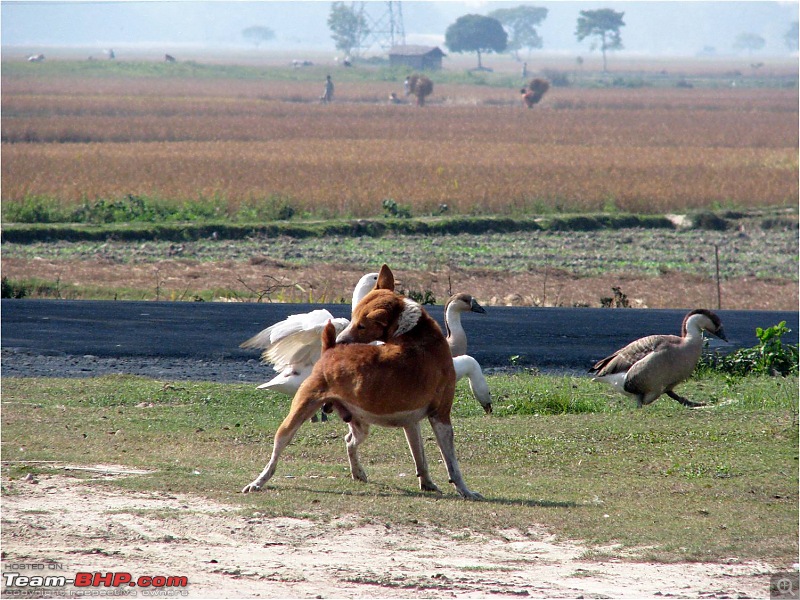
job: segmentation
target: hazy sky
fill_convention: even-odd
[[[288,2],[256,1],[245,2],[180,0],[168,1],[93,1],[3,0],[0,4],[2,46],[72,46],[105,48],[149,45],[166,50],[188,46],[209,48],[248,45],[240,33],[244,28],[254,25],[267,26],[276,32],[276,39],[268,44],[269,48],[296,51],[304,48],[335,52],[327,24],[331,2],[303,1]],[[735,37],[741,33],[756,33],[768,42],[760,55],[784,55],[788,52],[783,39],[792,21],[798,20],[798,2],[683,2],[679,1],[643,2],[550,1],[540,2],[452,1],[444,2],[402,1],[403,22],[408,42],[442,45],[446,28],[460,16],[469,13],[485,14],[497,8],[527,4],[549,8],[549,14],[539,30],[544,40],[544,52],[589,53],[589,42],[578,43],[573,35],[579,10],[610,8],[625,13],[622,38],[626,54],[693,55],[707,46],[714,47],[720,55],[730,54]],[[366,10],[376,19],[384,13],[387,2],[365,2]]]

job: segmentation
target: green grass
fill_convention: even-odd
[[[272,81],[320,81],[330,70],[330,66],[322,65],[297,69],[287,66],[261,66],[207,63],[189,60],[173,63],[139,60],[91,61],[58,59],[35,63],[13,60],[2,61],[3,78],[30,77],[148,78],[161,79],[218,79]],[[798,82],[797,74],[767,75],[758,76],[749,72],[734,75],[730,73],[708,74],[665,73],[639,71],[627,73],[616,68],[613,73],[550,69],[545,71],[545,76],[559,86],[594,88],[640,88],[644,87],[671,88],[689,85],[696,88],[728,87],[733,76],[738,86],[750,88],[797,88]],[[483,86],[516,89],[521,85],[517,73],[474,72],[468,69],[444,69],[435,73],[435,83],[440,84]],[[385,60],[375,59],[365,62],[359,62],[356,69],[337,69],[336,82],[367,82],[384,81],[401,82],[411,69],[389,67]]]
[[[238,239],[256,234],[283,235],[300,238],[336,235],[379,236],[389,232],[409,234],[430,234],[504,232],[540,230],[565,231],[588,231],[637,227],[652,229],[673,229],[672,221],[661,215],[607,214],[558,215],[462,216],[443,217],[431,215],[399,218],[388,215],[384,218],[369,219],[327,218],[323,215],[297,213],[291,198],[278,195],[243,203],[233,210],[223,198],[201,198],[184,201],[129,195],[123,198],[107,200],[103,199],[71,206],[64,205],[54,198],[39,196],[29,196],[20,201],[7,201],[2,204],[3,232],[8,241],[24,243],[45,239],[85,240],[102,239],[113,236],[119,239],[154,239],[187,240],[207,236],[211,227],[223,238]],[[717,217],[726,224],[724,217]]]
[[[291,198],[278,195],[272,195],[262,199],[241,203],[234,211],[223,197],[204,197],[188,200],[172,200],[156,197],[128,195],[122,198],[87,201],[77,205],[65,205],[55,198],[31,194],[20,201],[5,202],[2,207],[3,222],[38,224],[66,223],[92,225],[175,222],[180,223],[258,223],[268,221],[291,219],[295,214]]]
[[[12,241],[39,240],[43,234],[56,239],[97,239],[110,235],[148,239],[161,238],[193,239],[202,233],[204,224],[222,228],[222,236],[241,237],[261,228],[294,237],[324,236],[339,233],[377,236],[389,231],[401,233],[482,233],[488,231],[588,231],[629,228],[672,229],[675,225],[663,215],[627,214],[614,209],[596,213],[569,214],[540,203],[534,203],[536,210],[511,208],[508,215],[415,215],[386,211],[383,218],[352,220],[346,215],[334,216],[297,211],[293,198],[277,194],[241,203],[234,209],[222,196],[176,199],[128,195],[124,197],[94,200],[68,206],[54,197],[34,195],[3,203],[1,209],[4,229],[12,235]],[[715,212],[702,211],[692,215],[691,228],[703,230],[730,230],[739,219],[761,217],[765,228],[796,228],[796,209],[777,206],[756,211],[738,211],[734,209],[720,209]],[[193,233],[194,227],[199,227],[199,233]]]
[[[445,493],[440,496],[419,492],[405,440],[400,430],[374,427],[360,454],[371,482],[364,484],[350,480],[342,438],[347,428],[338,419],[326,424],[305,424],[283,455],[276,476],[260,494],[242,495],[237,492],[260,472],[269,457],[273,432],[288,410],[289,398],[247,386],[184,382],[171,384],[128,376],[81,379],[3,379],[3,476],[22,477],[26,472],[47,470],[23,461],[59,461],[82,464],[112,463],[156,471],[149,475],[126,478],[114,484],[128,488],[190,492],[270,515],[296,516],[326,521],[340,514],[354,514],[363,520],[398,524],[427,523],[451,533],[469,528],[483,533],[542,524],[563,539],[581,540],[593,547],[595,558],[627,554],[660,561],[759,559],[787,566],[796,561],[798,533],[798,378],[704,376],[681,387],[688,397],[713,403],[708,409],[688,410],[665,397],[642,411],[598,384],[579,378],[521,375],[489,377],[495,400],[495,415],[485,417],[464,384],[459,384],[454,411],[457,451],[468,486],[484,494],[485,502],[464,502],[448,484],[428,425],[422,426],[433,476]]]
[[[60,279],[48,280],[34,277],[13,279],[2,277],[2,297],[16,299],[28,298],[70,300],[80,300],[139,301],[143,300],[172,301],[213,301],[219,298],[243,298],[252,299],[252,294],[244,294],[239,290],[221,287],[203,290],[186,288],[180,290],[166,289],[157,286],[158,275],[154,270],[152,287],[145,289],[124,286],[104,287],[95,285],[73,284],[65,284]]]

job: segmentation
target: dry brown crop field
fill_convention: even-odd
[[[2,79],[2,202],[13,204],[39,195],[67,204],[135,195],[178,202],[217,198],[233,213],[241,205],[281,196],[299,215],[364,217],[383,214],[382,201],[389,197],[418,215],[435,213],[445,203],[453,214],[520,214],[554,210],[573,211],[618,210],[645,213],[679,212],[711,207],[796,206],[798,195],[798,91],[794,89],[700,89],[660,88],[620,89],[553,88],[533,111],[521,107],[517,90],[475,85],[437,84],[429,106],[391,105],[384,100],[400,86],[392,82],[339,82],[333,105],[317,104],[322,85],[313,82],[204,79],[14,77]]]

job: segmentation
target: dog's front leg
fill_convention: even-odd
[[[295,434],[302,424],[311,418],[321,406],[323,402],[316,402],[309,398],[305,401],[293,402],[290,412],[279,427],[275,435],[273,450],[270,460],[264,469],[256,479],[242,489],[242,493],[259,491],[263,486],[274,474],[280,454],[291,441]]]
[[[353,420],[349,422],[349,431],[345,437],[352,478],[359,481],[367,482],[367,477],[365,472],[359,461],[357,453],[357,447],[367,438],[369,431],[369,425],[357,420]]]
[[[419,422],[404,428],[405,433],[409,448],[415,462],[416,474],[419,479],[420,489],[424,491],[441,492],[435,484],[434,484],[429,475],[424,449]]]
[[[429,419],[449,475],[450,482],[453,483],[459,493],[466,499],[482,499],[481,495],[468,489],[463,479],[455,453],[454,446],[454,435],[451,423],[438,420],[435,416],[431,416]]]

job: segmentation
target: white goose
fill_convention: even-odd
[[[595,364],[589,371],[595,373],[594,380],[610,384],[619,391],[636,399],[638,408],[650,404],[665,393],[670,397],[688,407],[704,406],[680,396],[673,391],[674,387],[690,377],[702,353],[703,331],[727,341],[721,321],[717,315],[704,309],[690,311],[683,320],[681,336],[667,335],[652,335],[638,339]]]
[[[239,346],[243,348],[256,348],[262,350],[262,362],[271,364],[278,373],[274,378],[258,387],[258,389],[270,389],[293,396],[301,384],[308,376],[321,354],[321,334],[329,319],[334,325],[338,335],[350,322],[345,318],[335,318],[327,309],[317,309],[304,314],[291,315],[285,319],[266,328]],[[374,288],[379,273],[370,273],[361,277],[354,290],[352,300],[352,308]]]
[[[461,323],[461,314],[465,312],[473,312],[485,314],[485,309],[471,295],[464,293],[460,293],[452,296],[447,300],[444,310],[444,316],[447,341],[453,356],[460,356],[466,354],[467,346],[467,340],[465,331]]]
[[[467,343],[466,333],[461,323],[461,313],[468,312],[486,313],[485,309],[470,294],[460,293],[450,297],[445,305],[444,314],[447,342],[450,347],[456,374],[456,381],[467,376],[472,394],[482,406],[487,414],[492,412],[492,404],[490,391],[480,365],[473,357],[466,355]]]

